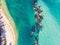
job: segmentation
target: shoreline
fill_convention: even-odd
[[[16,29],[15,24],[13,21],[12,17],[11,17],[6,5],[5,0],[1,0],[1,3],[2,9],[5,15],[9,21],[9,23],[10,23],[12,28],[14,29],[14,33],[17,40],[16,40],[14,45],[18,45],[17,44],[18,37]],[[7,12],[8,12],[8,13],[7,14]]]

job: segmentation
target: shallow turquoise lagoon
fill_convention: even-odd
[[[14,22],[15,22],[18,33],[18,43],[17,41],[18,44],[16,45],[34,45],[33,41],[33,37],[30,36],[31,29],[35,22],[34,17],[34,11],[32,5],[32,0],[6,0],[6,2],[7,6],[12,18],[13,18]],[[44,11],[42,13],[43,17],[43,21],[42,22],[43,26],[43,30],[41,32],[40,30],[39,37],[39,45],[60,45],[60,5],[59,7],[60,3],[60,0],[55,1],[57,0],[39,0],[38,3],[38,5],[40,5],[42,10]]]

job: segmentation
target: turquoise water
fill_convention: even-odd
[[[58,8],[59,8],[58,4],[54,1],[56,0],[46,0],[48,1],[44,0],[43,1],[39,1],[39,2],[41,6],[42,11],[43,9],[43,16],[44,18],[42,22],[43,26],[43,30],[40,32],[39,37],[39,45],[60,45],[60,22],[59,18],[60,20],[59,12],[60,12]],[[58,1],[59,0],[57,0],[57,1]]]
[[[6,0],[6,3],[9,11],[16,25],[16,26],[18,33],[18,43],[17,41],[18,44],[16,45],[34,45],[33,42],[33,37],[30,36],[31,29],[35,22],[34,17],[34,13],[32,5],[32,0]],[[40,31],[39,36],[39,45],[60,45],[60,15],[59,17],[60,11],[59,12],[60,7],[59,4],[60,6],[60,1],[59,0],[55,1],[57,0],[39,0],[38,3],[38,5],[40,5],[42,10],[43,10],[42,14],[44,19],[43,19],[42,23],[43,25],[43,29],[44,30]]]

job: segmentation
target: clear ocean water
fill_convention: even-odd
[[[10,14],[14,21],[15,22],[18,33],[18,39],[17,43],[19,43],[16,45],[34,45],[33,41],[33,37],[30,36],[32,26],[34,25],[35,21],[34,16],[34,12],[32,4],[32,0],[6,0],[6,4],[10,13]],[[60,0],[55,1],[57,0],[39,0],[38,3],[38,5],[42,6],[40,8],[44,11],[42,12],[43,18],[42,22],[43,28],[43,29],[44,30],[40,31],[39,36],[39,45],[60,45]]]

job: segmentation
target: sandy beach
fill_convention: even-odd
[[[17,43],[17,36],[18,38],[16,28],[12,18],[11,17],[8,10],[7,9],[5,2],[5,0],[1,0],[1,7],[0,12],[1,10],[1,15],[0,16],[3,16],[3,18],[1,19],[4,23],[4,27],[6,31],[6,33],[7,45],[9,45],[11,42],[12,45],[16,45]]]

